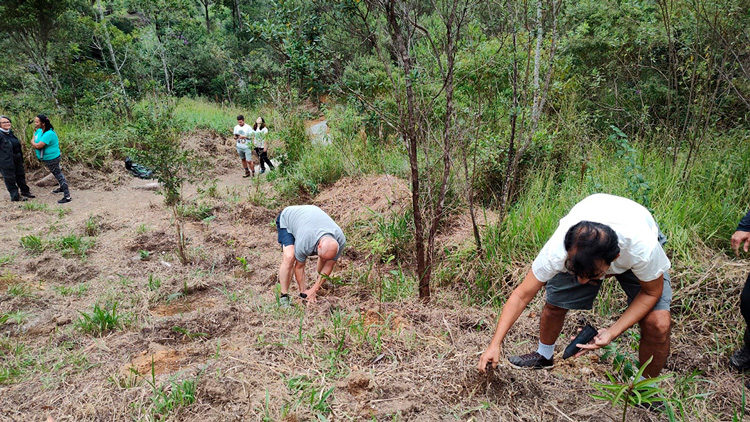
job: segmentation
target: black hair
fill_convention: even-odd
[[[569,255],[565,263],[566,269],[575,275],[591,279],[601,277],[600,268],[602,264],[609,266],[616,259],[620,252],[617,235],[612,228],[604,224],[587,221],[581,221],[568,230],[564,239],[564,246]]]
[[[43,126],[43,133],[47,132],[45,131],[53,130],[54,128],[49,119],[46,115],[43,114],[37,115],[37,119],[38,117]]]
[[[238,115],[237,118],[238,121],[241,120],[245,121],[244,120],[244,115]]]
[[[260,117],[261,121],[261,124],[260,129],[266,128],[265,121],[262,117]],[[254,122],[253,130],[259,130],[257,121],[255,124]]]
[[[9,117],[4,115],[0,115],[0,119],[7,119],[11,124],[12,122],[12,121]]]

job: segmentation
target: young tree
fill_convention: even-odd
[[[394,109],[390,111],[374,105],[359,94],[358,97],[396,129],[406,144],[409,159],[419,296],[424,301],[429,300],[434,257],[435,236],[446,214],[446,197],[452,165],[452,153],[457,142],[456,113],[454,105],[455,63],[463,26],[475,3],[467,0],[454,0],[423,2],[416,1],[368,0],[361,6],[356,2],[349,2],[343,11],[363,23],[365,39],[371,42],[384,65],[392,86],[392,98]],[[377,38],[385,31],[390,37],[389,42]],[[440,23],[432,27],[427,23],[432,16]],[[384,51],[383,45],[389,45],[389,51]],[[384,23],[382,30],[376,26]],[[391,64],[394,58],[397,66]]]
[[[189,263],[189,257],[186,251],[186,238],[184,232],[184,218],[179,208],[183,203],[182,189],[184,184],[196,182],[200,180],[206,164],[196,156],[192,150],[182,147],[178,130],[169,124],[173,121],[173,104],[167,100],[161,101],[154,98],[149,105],[136,113],[133,126],[134,132],[146,139],[136,148],[132,148],[127,151],[135,161],[153,171],[153,176],[161,183],[160,192],[164,197],[164,204],[172,209],[173,221],[177,237],[178,257],[183,265]]]

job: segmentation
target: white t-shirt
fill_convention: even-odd
[[[251,139],[253,132],[252,126],[247,124],[242,125],[244,126],[236,125],[234,128],[234,135],[246,136],[248,139],[240,138],[236,139],[236,146],[239,148],[246,148],[250,147],[247,144],[253,139]]]
[[[265,148],[265,138],[268,132],[268,128],[267,127],[263,127],[262,129],[255,130],[254,133],[254,140],[255,138],[254,144],[256,148]]]
[[[561,219],[557,229],[538,254],[532,265],[532,272],[539,281],[546,282],[558,273],[566,271],[565,262],[567,255],[564,245],[564,238],[570,227],[582,221],[589,221],[604,224],[612,228],[617,233],[620,255],[611,265],[606,274],[620,274],[630,270],[643,282],[655,280],[672,266],[658,240],[659,228],[648,210],[632,200],[607,194],[594,194],[584,199],[574,206],[566,216]]]

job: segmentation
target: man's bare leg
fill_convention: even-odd
[[[639,350],[639,359],[641,364],[645,363],[649,358],[654,357],[644,373],[644,377],[655,377],[659,375],[666,363],[670,350],[671,322],[671,312],[668,310],[655,310],[647,314],[639,323],[641,330],[641,338]]]
[[[294,254],[294,245],[283,246],[283,255],[282,262],[279,269],[279,281],[281,285],[281,294],[287,294],[291,282],[291,278],[293,273],[296,260]]]
[[[543,344],[550,345],[555,343],[561,332],[563,327],[565,317],[568,311],[567,309],[558,307],[545,302],[542,312],[540,323],[540,340]]]

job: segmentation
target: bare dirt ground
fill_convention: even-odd
[[[116,162],[102,171],[68,168],[74,202],[58,207],[48,188],[34,188],[36,207],[10,202],[4,194],[0,206],[0,315],[12,315],[0,325],[0,421],[104,421],[159,420],[187,421],[334,420],[421,421],[464,420],[553,421],[620,421],[621,409],[591,398],[593,380],[602,381],[612,365],[595,354],[564,362],[558,357],[556,368],[546,371],[517,371],[505,364],[488,375],[478,375],[474,366],[493,333],[497,315],[492,308],[468,306],[462,286],[435,288],[432,302],[426,305],[412,299],[380,303],[377,282],[395,269],[368,257],[367,252],[350,246],[343,257],[335,285],[329,283],[317,304],[279,308],[276,301],[277,267],[281,257],[273,222],[280,209],[260,206],[259,196],[274,195],[271,183],[243,178],[229,143],[209,135],[196,135],[197,146],[215,160],[216,188],[210,193],[190,186],[189,196],[213,207],[213,219],[189,222],[186,229],[192,264],[183,267],[176,258],[171,215],[156,193],[136,188],[149,182],[130,177]],[[684,387],[689,420],[730,420],[741,404],[742,379],[728,370],[725,361],[740,336],[736,298],[747,266],[718,256],[705,256],[704,278],[694,269],[675,268],[676,306],[672,352],[666,371],[677,375],[664,386],[670,393]],[[343,179],[312,200],[334,217],[357,246],[355,225],[375,213],[398,212],[408,206],[408,192],[403,182],[383,175],[358,179]],[[536,347],[540,303],[537,299],[521,317],[505,343],[505,355],[524,353]],[[80,330],[81,313],[115,302],[124,327],[98,335]],[[472,235],[465,216],[439,234],[445,247],[471,241]],[[83,257],[61,250],[59,239],[72,233],[93,242]],[[587,316],[600,326],[610,323],[616,313],[596,312],[570,314],[564,332],[573,333],[579,316]],[[194,402],[183,404],[175,393],[186,381],[195,383]],[[21,237],[38,235],[45,248],[36,254],[22,247]],[[628,420],[662,421],[661,415],[636,408],[629,413]],[[497,277],[515,283],[529,268],[521,266]],[[706,381],[677,382],[698,369]],[[694,303],[690,298],[699,294],[712,299],[707,303]],[[735,310],[736,315],[714,317],[725,309]],[[727,285],[712,284],[709,275]],[[40,169],[30,179],[45,175]]]

